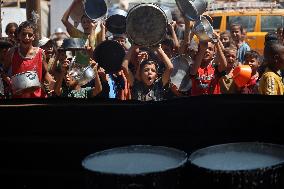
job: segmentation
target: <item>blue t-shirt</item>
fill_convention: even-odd
[[[249,46],[245,41],[240,47],[238,50],[237,55],[237,60],[241,63],[243,63],[245,60],[245,56],[246,52],[250,51],[250,47]]]

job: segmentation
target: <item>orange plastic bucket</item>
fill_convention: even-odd
[[[243,65],[236,67],[233,71],[233,79],[235,83],[238,87],[244,87],[249,81],[251,77],[252,71],[251,67],[248,65]]]

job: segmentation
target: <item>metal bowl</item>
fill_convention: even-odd
[[[84,39],[80,38],[67,38],[63,40],[63,42],[62,47],[66,50],[81,50],[85,49],[85,45],[86,41]]]
[[[91,66],[87,66],[87,67],[83,69],[81,77],[78,82],[78,84],[82,86],[85,85],[95,78],[95,73],[92,67]]]
[[[127,12],[121,9],[113,8],[114,9],[110,9],[108,13],[108,19],[106,21],[106,26],[109,32],[116,34],[122,34],[126,32],[126,22]]]
[[[201,41],[205,42],[214,41],[214,42],[216,41],[213,34],[214,34],[213,29],[213,28],[210,23],[204,16],[200,16],[200,19],[196,21],[196,22],[192,31],[199,39]]]
[[[11,77],[12,90],[13,94],[19,95],[27,92],[33,92],[42,86],[39,80],[38,75],[36,71],[28,71],[26,72],[20,73],[15,75]]]
[[[176,3],[179,9],[184,16],[188,19],[194,21],[199,19],[199,16],[203,14],[206,11],[208,4],[209,3],[205,0],[196,0],[192,1],[188,0],[176,0]]]
[[[85,12],[86,15],[93,21],[97,21],[105,17],[106,17],[107,13],[107,5],[105,1],[106,0],[85,0],[84,6]]]

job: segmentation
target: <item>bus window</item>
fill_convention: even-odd
[[[281,16],[261,16],[261,31],[264,32],[274,32],[276,31],[278,27],[283,27],[283,17]]]
[[[217,17],[212,17],[213,21],[213,26],[212,24],[213,29],[218,30],[220,29],[222,17],[220,16],[215,16]]]
[[[230,31],[230,25],[233,24],[239,24],[248,31],[246,32],[254,32],[254,30],[256,22],[256,16],[227,16],[227,20],[225,21],[227,21],[226,30]]]

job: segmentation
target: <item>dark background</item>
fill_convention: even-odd
[[[252,96],[248,95],[242,96],[229,96],[222,95],[218,96],[204,96],[179,99],[162,102],[140,103],[135,101],[121,102],[113,100],[92,99],[88,100],[67,99],[25,100],[10,100],[2,101],[0,107],[1,123],[0,130],[0,185],[7,185],[11,188],[84,188],[84,176],[81,161],[89,154],[114,147],[140,144],[157,145],[172,147],[185,151],[189,154],[198,149],[212,145],[234,142],[253,141],[284,144],[284,139],[282,130],[284,117],[282,109],[284,105],[284,98],[280,96],[271,97],[265,96]]]

